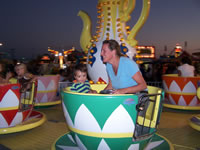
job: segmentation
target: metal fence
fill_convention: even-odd
[[[58,93],[59,93],[65,88],[72,85],[74,83],[67,81],[65,82],[59,82],[59,84]]]
[[[151,86],[160,87],[158,88],[163,88],[163,86],[162,82],[154,81],[149,81],[148,80],[147,85]]]

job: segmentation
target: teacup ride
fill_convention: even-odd
[[[61,103],[61,99],[58,95],[58,85],[60,77],[59,75],[45,75],[43,76],[38,76],[37,79],[38,85],[36,94],[36,98],[34,106],[37,108],[37,107],[41,108],[53,106]]]
[[[199,115],[193,116],[189,121],[189,125],[193,128],[199,131],[200,131],[200,113]],[[198,88],[197,92],[197,96],[200,100],[200,88]]]
[[[42,113],[33,110],[34,105],[35,87],[35,82],[32,83],[31,91],[28,91],[20,92],[20,84],[9,84],[1,86],[0,87],[0,134],[5,134],[19,132],[31,129],[37,127],[41,125],[45,122],[46,118],[46,116]]]
[[[52,146],[52,150],[64,149],[65,150],[77,149],[92,150],[98,149],[109,150],[113,149],[114,150],[118,149],[122,150],[141,150],[146,149],[146,150],[155,148],[159,149],[172,150],[174,149],[172,145],[166,138],[156,134],[157,128],[162,110],[162,103],[164,96],[164,91],[160,88],[148,86],[149,94],[144,94],[141,96],[134,94],[101,94],[79,93],[71,92],[69,87],[65,88],[62,93],[62,101],[63,109],[66,120],[69,130],[67,133],[60,137],[54,142]],[[102,91],[105,88],[106,84],[94,84],[90,86],[99,93],[101,91],[101,93],[109,93]]]
[[[167,75],[163,75],[163,87],[165,91],[165,100],[163,106],[169,108],[175,109],[190,110],[200,110],[200,100],[197,96],[198,83],[200,80],[200,76],[194,77],[181,77],[176,74],[165,74]]]

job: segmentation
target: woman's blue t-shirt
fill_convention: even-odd
[[[137,82],[132,78],[139,70],[138,65],[132,60],[126,57],[120,57],[119,65],[118,68],[117,75],[114,73],[112,65],[108,63],[106,65],[106,69],[111,81],[112,85],[112,86],[114,89],[118,89],[125,88],[137,85]]]

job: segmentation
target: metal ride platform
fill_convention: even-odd
[[[57,105],[51,108],[43,109],[39,109],[40,112],[46,114],[47,120],[44,124],[36,128],[29,130],[21,132],[14,133],[2,135],[0,135],[0,149],[3,150],[7,148],[11,150],[46,150],[50,150],[53,143],[61,136],[68,132],[68,128],[67,128],[64,116],[61,105]],[[173,110],[167,108],[163,108],[163,110],[157,132],[158,134],[163,136],[169,140],[173,145],[175,150],[197,150],[200,146],[199,140],[200,138],[200,132],[194,129],[189,126],[188,121],[191,117],[196,115],[200,113],[199,111],[191,111],[189,112]]]

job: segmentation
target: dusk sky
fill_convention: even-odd
[[[79,44],[80,36],[83,24],[81,18],[77,16],[79,10],[85,10],[91,18],[93,35],[95,30],[97,18],[97,11],[96,7],[98,0],[17,0],[1,0],[0,9],[0,43],[4,44],[0,47],[0,51],[9,52],[10,49],[15,49],[15,55],[17,58],[24,57],[32,58],[40,54],[48,53],[47,50],[48,46],[58,50],[64,49],[68,49],[74,46],[79,50],[81,49]],[[184,42],[187,41],[187,51],[191,51],[200,48],[200,0],[151,0],[151,5],[149,17],[144,25],[138,33],[136,37],[140,45],[155,45],[157,57],[164,52],[164,47],[167,46],[167,54],[175,47],[176,43],[181,44],[184,48]],[[132,18],[127,24],[131,27],[133,27],[140,16],[142,5],[142,0],[136,0],[136,7],[132,13]]]

